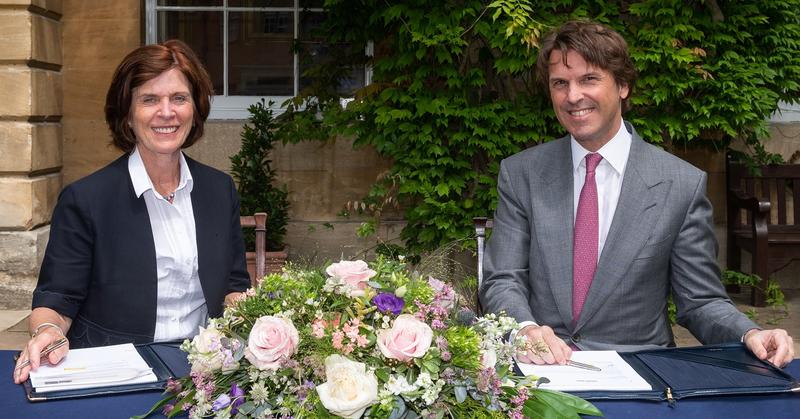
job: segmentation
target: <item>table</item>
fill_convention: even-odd
[[[604,414],[606,418],[641,418],[654,419],[667,418],[671,419],[702,418],[748,419],[768,417],[772,419],[787,418],[800,418],[800,393],[786,393],[782,394],[745,396],[724,396],[678,400],[674,408],[663,402],[633,401],[595,401],[594,403]],[[147,392],[78,399],[62,400],[33,403],[28,402],[21,386],[13,384],[11,377],[14,365],[13,356],[15,351],[0,351],[0,369],[5,375],[0,381],[0,417],[20,419],[79,418],[125,418],[146,412],[162,396],[158,392]],[[785,370],[794,377],[800,377],[800,359],[796,359]]]

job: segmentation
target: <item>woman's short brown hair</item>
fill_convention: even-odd
[[[112,133],[112,144],[126,153],[132,151],[136,144],[136,138],[129,121],[134,89],[165,72],[173,68],[178,68],[188,80],[191,88],[192,102],[194,107],[193,126],[182,147],[186,148],[192,145],[204,134],[204,122],[207,118],[210,110],[210,97],[213,93],[213,86],[206,70],[193,51],[184,42],[177,40],[169,40],[162,43],[141,46],[128,54],[116,69],[106,97],[105,111],[106,121]]]
[[[545,92],[549,92],[549,77],[550,55],[555,50],[561,51],[565,66],[567,50],[572,50],[581,55],[586,62],[596,67],[611,72],[618,86],[627,85],[629,90],[628,95],[622,102],[623,112],[629,109],[629,99],[632,93],[637,76],[637,72],[630,57],[625,39],[616,31],[606,26],[594,22],[577,20],[567,22],[548,34],[543,40],[537,59],[536,68],[537,77]]]

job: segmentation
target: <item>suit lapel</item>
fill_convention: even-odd
[[[214,239],[214,233],[207,227],[213,225],[211,221],[214,215],[210,213],[214,207],[213,202],[209,202],[209,198],[208,194],[203,193],[204,188],[197,186],[204,184],[201,171],[197,170],[195,162],[187,156],[186,159],[188,168],[192,174],[193,182],[193,188],[191,193],[192,209],[194,215],[197,247],[198,267],[198,273],[201,285],[205,295],[208,295],[208,275],[203,274],[209,272],[208,264],[214,261],[212,245],[218,241]]]
[[[541,188],[531,191],[535,230],[539,248],[543,256],[542,260],[548,262],[546,266],[546,275],[560,314],[565,324],[571,323],[572,297],[573,193],[572,158],[569,137],[563,137],[559,142],[545,168],[529,168],[529,170],[542,170],[539,176],[530,176],[529,179],[541,179],[541,184],[532,184],[532,188]]]
[[[597,269],[578,323],[575,330],[579,329],[590,320],[617,287],[632,262],[649,238],[652,224],[656,222],[663,208],[665,196],[672,182],[661,178],[658,164],[653,158],[645,142],[633,131],[631,148],[622,185],[620,196],[604,247],[598,263]]]

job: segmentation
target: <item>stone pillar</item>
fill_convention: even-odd
[[[49,233],[50,218],[61,187],[62,147],[62,95],[61,2],[50,0],[0,0],[0,99],[0,309],[24,309],[30,307],[30,296],[35,284]]]

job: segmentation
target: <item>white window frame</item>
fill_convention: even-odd
[[[223,6],[204,6],[200,7],[186,6],[159,6],[156,0],[145,0],[145,43],[150,44],[157,43],[157,15],[159,11],[218,11],[223,13],[223,68],[224,90],[221,95],[216,95],[211,98],[210,120],[244,120],[249,118],[248,107],[253,104],[263,99],[268,103],[273,101],[272,108],[276,116],[284,111],[281,104],[298,94],[300,80],[299,57],[297,53],[293,55],[293,96],[246,96],[228,95],[228,15],[230,11],[239,12],[248,11],[265,12],[286,11],[287,7],[234,7],[228,6],[228,0],[223,0]],[[299,17],[300,13],[299,0],[294,0],[293,13],[294,40],[299,37]],[[366,65],[364,77],[365,85],[371,84],[372,68]],[[371,41],[365,51],[368,56],[372,55],[373,47]],[[307,8],[308,11],[321,12],[322,8]],[[347,102],[347,99],[343,99],[343,104]]]
[[[800,103],[791,104],[784,102],[779,102],[778,109],[771,117],[769,122],[783,123],[800,122]]]

